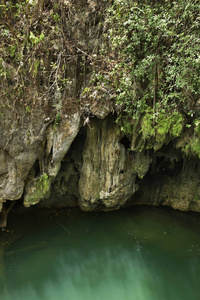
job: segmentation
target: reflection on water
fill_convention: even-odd
[[[135,209],[109,213],[87,214],[76,210],[72,211],[66,210],[45,215],[40,213],[29,218],[32,225],[26,235],[22,235],[16,242],[7,247],[4,255],[6,270],[6,284],[0,295],[1,300],[13,299],[18,300],[50,300],[65,299],[76,300],[81,299],[138,300],[199,299],[200,287],[199,283],[200,273],[200,216],[195,214],[190,215],[162,209],[133,208]],[[18,226],[20,231],[20,220]]]

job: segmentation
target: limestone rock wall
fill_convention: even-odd
[[[143,179],[138,182],[140,189],[132,198],[132,203],[135,205],[152,205],[154,206],[165,205],[184,211],[193,211],[200,212],[200,167],[198,158],[193,158],[183,157],[180,151],[173,148],[172,142],[170,145],[166,146],[160,151],[154,155],[153,162],[148,174]]]
[[[200,174],[199,159],[194,157],[190,159],[183,156],[180,149],[176,149],[177,141],[166,144],[157,151],[151,149],[139,152],[131,150],[132,137],[128,137],[120,131],[116,123],[116,115],[110,114],[102,120],[90,115],[88,122],[84,124],[85,117],[78,112],[71,115],[65,115],[57,125],[50,119],[42,118],[43,115],[38,115],[12,136],[5,136],[6,144],[0,155],[0,187],[1,207],[8,200],[21,200],[26,207],[37,204],[44,207],[62,207],[79,205],[85,211],[102,210],[106,211],[120,208],[125,205],[167,205],[176,209],[185,210],[200,211]],[[28,131],[32,134],[24,135]]]
[[[59,126],[54,126],[51,124],[48,128],[45,135],[43,143],[43,150],[38,157],[39,169],[41,176],[38,177],[35,173],[35,165],[30,171],[27,177],[25,185],[24,205],[27,207],[34,204],[38,203],[41,199],[48,198],[50,194],[51,183],[58,173],[59,169],[60,171],[61,162],[69,149],[73,141],[77,134],[79,129],[80,117],[79,113],[69,116],[65,116],[60,123]]]
[[[180,138],[173,138],[169,135],[158,144],[154,142],[145,148],[145,138],[142,137],[140,123],[136,124],[134,133],[127,136],[121,131],[116,123],[117,116],[123,111],[122,106],[114,104],[114,95],[105,84],[98,86],[90,84],[94,69],[102,66],[98,55],[103,46],[102,34],[104,29],[101,20],[104,13],[104,7],[110,1],[91,0],[78,1],[63,1],[62,30],[56,32],[54,21],[49,28],[44,27],[45,32],[52,32],[47,38],[47,44],[43,45],[46,54],[40,58],[41,69],[39,75],[32,75],[31,67],[25,64],[17,65],[11,60],[10,70],[16,68],[15,77],[5,83],[5,96],[0,97],[0,212],[7,201],[19,200],[27,207],[38,204],[44,207],[58,206],[62,207],[79,205],[84,211],[117,209],[125,205],[168,205],[176,209],[200,211],[200,178],[199,157],[185,158],[178,148],[186,144],[192,133],[192,126],[187,129]],[[15,81],[19,82],[25,80],[23,95],[16,98],[12,93]],[[46,10],[42,13],[46,21],[51,20],[51,8],[46,2]],[[39,44],[34,47],[34,55],[39,55]]]
[[[70,116],[63,116],[62,120],[58,126],[55,125],[50,118],[46,118],[42,115],[32,118],[30,122],[26,119],[27,124],[23,124],[23,127],[13,133],[9,131],[5,132],[6,138],[5,137],[6,143],[3,149],[0,150],[0,204],[8,200],[17,200],[23,197],[25,206],[29,206],[38,202],[49,194],[51,186],[51,182],[58,172],[60,168],[61,162],[71,145],[79,130],[80,116],[78,112]],[[48,181],[45,188],[42,186],[45,176]]]
[[[127,145],[123,143],[123,135],[119,131],[113,117],[111,115],[102,121],[97,119],[91,121],[90,125],[87,129],[87,134],[83,151],[83,164],[80,175],[79,186],[80,197],[79,204],[82,209],[87,210],[102,209],[106,210],[119,208],[124,205],[129,198],[137,191],[138,186],[135,182],[136,177],[140,172],[140,176],[144,176],[148,170],[150,163],[150,158],[141,154],[139,155],[135,153],[128,151]]]

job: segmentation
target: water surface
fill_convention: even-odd
[[[85,213],[76,209],[52,210],[30,210],[25,214],[17,214],[12,216],[4,240],[4,252],[1,257],[0,266],[1,285],[0,300],[12,299],[19,300],[68,300],[91,300],[105,299],[114,300],[174,300],[199,299],[200,289],[200,218],[199,214],[177,212],[169,209],[157,208],[134,207],[128,209],[107,213]]]

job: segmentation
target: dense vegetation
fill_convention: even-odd
[[[150,147],[157,143],[163,143],[166,139],[180,136],[185,128],[195,127],[189,145],[182,145],[187,153],[191,152],[200,155],[199,133],[200,129],[199,109],[200,99],[200,30],[199,0],[188,0],[173,1],[167,0],[153,1],[115,0],[108,10],[105,24],[105,42],[106,46],[102,51],[102,60],[104,60],[104,69],[101,68],[96,76],[96,84],[108,88],[112,93],[118,108],[118,122],[122,130],[128,133],[134,132],[139,121],[143,141],[142,146]]]
[[[80,87],[82,80],[80,74],[83,68],[83,64],[85,53],[82,44],[82,40],[77,37],[77,31],[81,28],[86,31],[89,21],[86,20],[85,11],[89,10],[86,0],[81,3],[77,2],[63,0],[59,1],[52,0],[48,1],[45,0],[3,1],[0,7],[0,33],[1,37],[0,58],[0,71],[1,107],[6,106],[10,107],[17,104],[25,107],[28,114],[32,111],[33,106],[37,106],[37,109],[44,108],[48,109],[49,113],[53,110],[58,119],[62,98],[69,96],[78,98]],[[76,77],[79,78],[76,82]]]

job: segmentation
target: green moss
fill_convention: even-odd
[[[193,134],[190,134],[189,138],[186,138],[181,146],[182,146],[182,149],[186,155],[190,156],[193,155],[197,155],[200,159],[200,120],[195,120],[193,126],[194,124],[194,129]]]
[[[189,148],[189,149],[191,153],[191,154],[198,155],[199,159],[200,157],[200,139],[197,137],[193,136],[190,141],[189,145],[190,146],[185,148]]]
[[[34,205],[38,203],[41,199],[45,198],[50,189],[51,183],[50,179],[46,173],[45,173],[40,177],[38,178],[35,184],[35,188],[28,196],[27,194],[24,201],[24,205],[27,206]]]
[[[169,116],[167,116],[164,114],[160,114],[158,118],[158,123],[156,127],[157,133],[162,136],[167,136],[165,135],[169,132],[170,126],[170,122],[171,124]]]
[[[141,131],[144,139],[148,139],[153,136],[155,136],[155,128],[153,124],[153,111],[152,109],[148,109],[148,110],[142,119],[141,126]]]
[[[42,193],[45,195],[48,192],[49,188],[50,181],[48,176],[45,172],[38,180],[37,185],[37,189]]]
[[[179,137],[183,129],[184,122],[183,116],[178,112],[173,112],[172,114],[168,113],[162,113],[158,114],[155,118],[152,109],[148,109],[145,115],[143,116],[141,124],[141,132],[144,140],[148,140],[152,138],[153,137],[155,142],[160,143],[164,141],[167,135],[169,135],[172,137]]]
[[[193,198],[192,201],[194,202],[198,202],[200,199],[199,195],[197,194],[199,193],[196,193]]]
[[[173,112],[171,119],[171,122],[170,133],[173,137],[177,137],[180,136],[181,132],[182,132],[184,123],[184,119],[182,114],[178,112]]]

